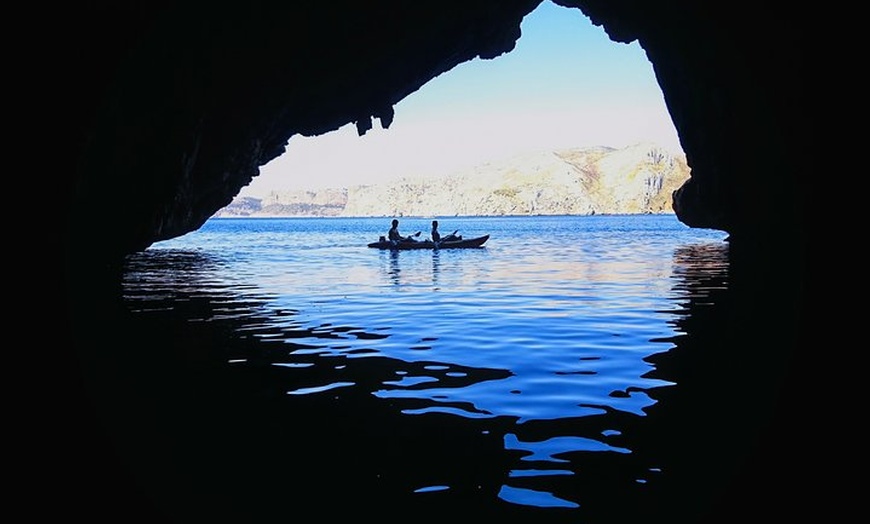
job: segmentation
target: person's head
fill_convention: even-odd
[[[438,225],[438,221],[437,220],[433,220],[432,222],[432,226],[435,227],[439,226]]]
[[[392,222],[392,226],[394,226],[394,227],[398,225],[399,221],[397,219],[393,219]]]

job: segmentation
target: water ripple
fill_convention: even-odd
[[[510,503],[540,507],[576,508],[583,495],[557,496],[565,477],[574,477],[578,457],[589,453],[631,455],[632,449],[609,442],[622,436],[621,428],[647,415],[662,390],[678,384],[656,377],[649,357],[671,350],[688,302],[711,300],[717,290],[727,289],[727,251],[719,233],[687,230],[671,217],[636,220],[577,217],[545,223],[550,233],[541,236],[541,222],[467,218],[461,229],[467,237],[490,232],[491,240],[483,250],[383,252],[364,248],[365,238],[377,236],[383,224],[369,220],[211,221],[200,231],[128,257],[123,294],[129,310],[138,315],[171,314],[190,322],[227,323],[236,342],[228,342],[222,358],[235,369],[265,365],[280,369],[282,390],[300,402],[370,396],[402,417],[450,416],[503,428],[503,453],[513,457],[509,483],[502,486],[497,497]],[[446,491],[450,485],[434,481],[416,489],[419,493]],[[548,488],[517,484],[548,478]],[[408,218],[408,229],[424,229]]]

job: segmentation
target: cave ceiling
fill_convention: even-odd
[[[80,87],[72,114],[76,163],[73,176],[67,180],[71,244],[112,257],[147,248],[153,243],[195,230],[259,174],[259,168],[283,153],[293,135],[316,136],[353,123],[361,134],[374,125],[389,126],[395,116],[392,106],[442,73],[477,57],[491,60],[511,51],[521,35],[520,23],[542,0],[467,0],[460,2],[342,2],[319,3],[239,2],[215,3],[191,2],[72,8],[80,22],[72,28],[72,72]],[[692,178],[673,197],[677,217],[689,226],[721,229],[740,239],[763,235],[775,230],[799,233],[803,193],[796,153],[804,124],[794,115],[803,98],[797,81],[802,57],[800,25],[788,18],[797,16],[686,1],[556,0],[557,5],[580,10],[617,42],[638,41],[650,60],[692,171]]]

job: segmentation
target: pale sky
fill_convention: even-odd
[[[261,197],[274,190],[338,187],[380,182],[408,175],[448,174],[486,162],[538,150],[594,146],[622,147],[648,141],[675,152],[683,152],[646,54],[636,42],[628,45],[610,41],[603,29],[595,26],[579,10],[563,8],[547,1],[523,20],[522,35],[513,51],[491,60],[476,59],[460,65],[434,79],[394,106],[395,118],[389,129],[383,130],[376,118],[372,129],[360,138],[353,123],[318,137],[291,137],[285,154],[261,168],[261,173],[239,195]]]

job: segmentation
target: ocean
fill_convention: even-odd
[[[710,453],[710,446],[741,448],[737,438],[726,432],[707,442],[711,411],[742,415],[741,395],[714,395],[693,377],[704,376],[717,393],[740,385],[711,370],[723,356],[722,339],[704,318],[722,308],[729,286],[728,242],[723,231],[688,228],[671,215],[620,216],[448,217],[399,217],[402,234],[428,233],[431,218],[438,218],[442,235],[456,230],[467,239],[489,233],[491,239],[480,249],[385,251],[365,246],[387,232],[391,218],[212,218],[196,231],[127,257],[123,275],[123,304],[149,352],[132,359],[142,365],[136,377],[160,398],[148,426],[163,450],[140,462],[142,486],[167,512],[194,513],[212,506],[254,521],[312,508],[322,516],[366,515],[413,521],[417,516],[512,517],[558,522],[606,522],[623,517],[679,518],[710,511],[729,480],[729,452]]]
[[[342,390],[366,387],[368,393],[396,405],[401,413],[420,415],[443,413],[466,418],[514,418],[518,428],[526,423],[587,416],[613,410],[641,416],[653,402],[644,391],[671,383],[644,377],[651,369],[645,358],[670,349],[665,339],[679,334],[673,323],[685,310],[692,288],[679,280],[685,273],[684,253],[694,251],[718,253],[719,263],[706,263],[707,276],[727,283],[727,246],[722,232],[690,229],[670,215],[629,216],[472,218],[440,218],[443,230],[457,230],[467,238],[491,234],[483,249],[404,251],[382,251],[365,247],[389,229],[389,219],[302,218],[298,219],[212,219],[202,229],[130,257],[124,297],[132,312],[144,313],[207,299],[222,291],[232,298],[221,300],[221,312],[210,308],[189,322],[239,321],[238,338],[268,343],[271,364],[297,370],[288,376],[288,395],[341,395]],[[372,377],[357,375],[354,362],[375,357],[398,365],[373,388]],[[430,219],[402,219],[404,234],[420,231],[427,236]],[[240,367],[265,355],[227,355],[228,363]],[[325,378],[320,370],[340,365],[342,369]],[[475,376],[477,371],[498,374],[498,380]],[[529,450],[547,455],[529,443]]]

